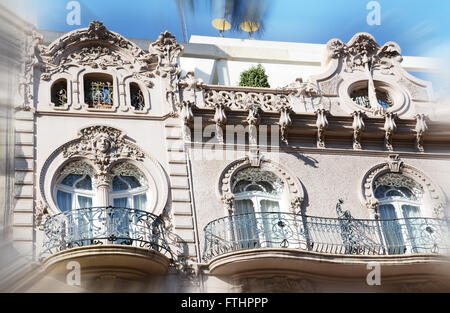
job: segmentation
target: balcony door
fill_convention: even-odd
[[[232,183],[235,200],[235,212],[232,217],[234,237],[233,237],[240,249],[247,249],[263,247],[275,247],[279,246],[279,242],[274,238],[272,229],[280,218],[280,206],[281,192],[283,189],[283,182],[275,175],[271,172],[267,171],[262,171],[257,168],[247,168],[237,173]]]
[[[421,210],[422,208],[422,191],[420,187],[409,179],[405,178],[398,174],[387,174],[378,183],[375,194],[380,204],[379,211],[386,247],[389,254],[418,253],[427,252],[424,241],[426,234],[423,233],[423,222]]]

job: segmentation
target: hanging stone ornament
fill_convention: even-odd
[[[416,135],[416,146],[418,151],[420,152],[424,152],[423,142],[423,138],[425,133],[428,128],[427,124],[426,123],[426,118],[424,114],[418,114],[415,116],[416,120],[416,125],[415,129]]]
[[[318,130],[317,137],[317,147],[320,148],[325,148],[325,131],[328,127],[328,122],[327,117],[328,111],[324,109],[319,109],[315,112],[317,116],[316,126]]]
[[[246,120],[249,125],[249,137],[250,145],[257,145],[257,126],[259,125],[261,116],[260,115],[261,110],[259,106],[254,104],[250,104],[248,107],[249,112],[247,117]]]
[[[364,114],[362,111],[355,111],[352,113],[353,119],[352,127],[353,129],[353,149],[356,150],[360,150],[362,149],[361,142],[361,135],[365,128],[365,125],[363,120]]]
[[[290,113],[292,110],[290,106],[288,105],[278,105],[278,110],[280,114],[280,118],[278,123],[280,127],[281,133],[281,140],[287,144],[288,144],[288,127],[292,125],[292,121],[290,117]]]
[[[215,105],[215,109],[214,120],[216,124],[216,137],[219,143],[224,143],[224,138],[223,129],[227,121],[227,118],[225,112],[225,105],[222,103],[216,103]]]
[[[191,141],[191,134],[190,127],[192,124],[194,120],[194,116],[192,110],[193,105],[194,107],[194,102],[190,101],[183,101],[178,105],[179,109],[179,113],[180,111],[179,118],[180,116],[182,122],[182,126],[183,138],[187,141]]]
[[[388,111],[385,115],[385,122],[384,126],[385,134],[385,145],[387,150],[389,151],[393,151],[392,138],[393,135],[397,128],[395,121],[395,114]]]

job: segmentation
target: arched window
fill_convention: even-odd
[[[143,110],[145,106],[145,102],[143,93],[142,93],[141,89],[137,83],[130,83],[130,101],[133,108],[138,111],[142,111]]]
[[[417,183],[413,180],[403,175],[395,173],[387,173],[377,178],[374,182],[375,197],[379,200],[379,212],[383,225],[383,230],[389,253],[394,254],[409,252],[415,253],[422,252],[421,238],[423,238],[421,227],[422,218],[423,196],[424,192],[422,186]]]
[[[283,189],[283,183],[281,179],[270,171],[265,171],[258,168],[247,168],[238,172],[233,178],[231,184],[235,199],[235,212],[236,216],[234,218],[241,248],[269,247],[273,244],[271,229],[274,220],[278,220],[280,209],[280,202]]]
[[[148,185],[144,175],[137,167],[129,163],[121,163],[112,169],[113,176],[110,196],[112,205],[116,207],[132,208],[142,210],[147,210],[147,201]]]
[[[76,209],[93,207],[92,206],[94,194],[92,183],[92,177],[93,169],[84,162],[78,161],[77,162],[73,162],[64,167],[57,180],[56,188],[56,200],[58,207],[61,211],[67,211]]]
[[[54,105],[56,107],[62,107],[66,105],[68,101],[67,86],[67,80],[65,79],[61,79],[55,82],[54,82],[51,88],[51,101]]]
[[[371,107],[370,101],[368,93],[368,89],[366,86],[365,88],[361,88],[353,91],[352,92],[350,96],[353,101],[360,106],[366,108],[370,109]],[[378,103],[379,104],[385,109],[388,109],[393,106],[393,101],[389,94],[386,92],[382,90],[376,89],[375,92]]]

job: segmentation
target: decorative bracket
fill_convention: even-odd
[[[317,118],[316,125],[318,130],[317,143],[317,147],[320,148],[325,148],[325,131],[328,127],[328,125],[327,114],[330,113],[326,110],[321,108],[316,111]]]
[[[387,112],[385,115],[385,122],[384,126],[385,134],[385,145],[387,150],[389,151],[393,151],[392,138],[393,133],[397,130],[397,127],[395,121],[396,116],[395,113]]]
[[[362,149],[361,142],[361,135],[365,128],[365,124],[364,123],[363,118],[365,114],[361,111],[354,111],[352,114],[353,118],[354,116],[352,127],[354,132],[353,133],[353,149],[356,150],[360,150]]]
[[[415,116],[416,120],[416,125],[415,129],[416,135],[416,146],[418,151],[420,152],[424,152],[423,142],[423,138],[425,133],[428,128],[428,127],[426,123],[426,116],[423,114],[418,114]]]

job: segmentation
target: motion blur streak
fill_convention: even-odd
[[[21,188],[14,186],[14,128],[13,115],[20,112],[20,108],[27,104],[30,99],[24,98],[31,93],[26,92],[27,84],[22,74],[25,66],[24,49],[28,36],[33,28],[24,22],[12,12],[0,4],[0,133],[0,250],[0,291],[9,291],[14,289],[13,285],[15,281],[30,271],[32,267],[31,256],[23,256],[12,244],[13,234],[11,228],[7,226],[13,224],[13,199],[15,188]]]

